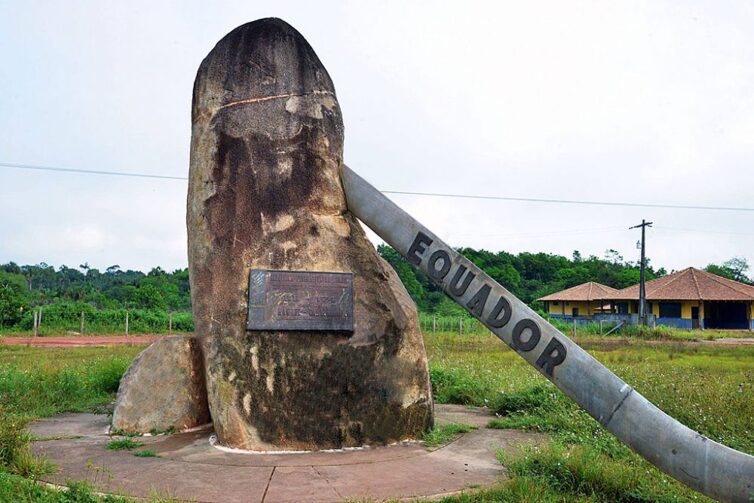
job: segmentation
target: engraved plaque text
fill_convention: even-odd
[[[343,273],[267,270],[252,269],[250,273],[249,304],[247,330],[308,330],[331,331],[353,331],[353,273]]]

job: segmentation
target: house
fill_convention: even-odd
[[[545,310],[552,318],[590,318],[594,315],[606,311],[610,311],[609,299],[612,299],[618,290],[596,282],[588,282],[577,286],[539,298],[545,305]]]
[[[648,312],[654,314],[657,323],[682,328],[754,329],[754,287],[694,268],[688,268],[683,270],[646,282],[646,297],[648,305]],[[638,314],[639,294],[638,284],[619,291],[610,297],[614,312],[621,314]]]

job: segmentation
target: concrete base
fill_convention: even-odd
[[[209,445],[210,429],[167,436],[139,437],[144,446],[133,451],[111,451],[107,449],[109,420],[108,416],[89,414],[65,414],[33,423],[29,429],[39,439],[32,444],[33,452],[48,456],[59,468],[57,473],[44,478],[47,483],[64,484],[66,480],[89,480],[99,491],[139,497],[154,495],[201,502],[332,502],[357,499],[385,500],[390,499],[435,498],[493,484],[505,478],[504,469],[496,459],[496,450],[517,451],[523,444],[543,442],[546,436],[513,430],[496,430],[484,428],[491,416],[487,410],[448,405],[435,405],[437,424],[452,422],[471,424],[480,427],[439,448],[429,449],[417,443],[334,452],[314,452],[294,454],[258,454],[225,452]],[[134,456],[134,452],[145,449],[154,450],[160,457],[146,458]]]

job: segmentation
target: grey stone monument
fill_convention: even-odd
[[[264,19],[240,26],[223,38],[202,62],[194,84],[190,173],[187,216],[190,275],[196,340],[201,358],[192,371],[205,377],[208,408],[220,444],[250,450],[310,450],[381,444],[415,438],[432,425],[433,406],[425,352],[414,305],[391,266],[382,260],[347,207],[341,176],[344,127],[333,83],[312,48],[296,30],[279,19]],[[135,417],[150,411],[150,405],[131,398],[136,392],[132,379],[123,380],[112,425],[126,429]],[[144,356],[133,365],[144,365]]]

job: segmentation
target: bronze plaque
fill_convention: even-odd
[[[347,273],[265,270],[252,269],[250,273],[249,304],[247,330],[307,330],[330,331],[353,331],[353,273]]]

